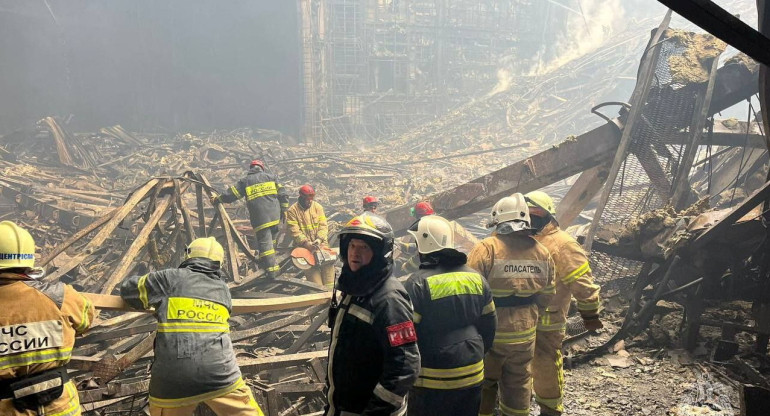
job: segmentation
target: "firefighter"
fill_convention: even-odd
[[[478,273],[466,265],[467,256],[454,248],[454,232],[449,222],[442,217],[431,215],[421,219],[415,230],[408,230],[417,242],[420,261],[420,270],[412,274],[405,285],[414,306],[414,316],[421,359],[421,367],[418,379],[409,394],[408,416],[432,415],[476,416],[479,410],[482,384],[484,377],[484,355],[492,346],[496,324],[495,306],[488,282]]]
[[[0,223],[0,303],[4,311],[0,316],[0,416],[30,416],[39,415],[80,416],[81,410],[76,386],[68,377],[66,366],[71,357],[76,334],[81,334],[89,328],[95,316],[95,311],[92,303],[70,286],[59,282],[43,282],[39,280],[43,275],[43,270],[35,267],[35,243],[30,234],[12,222],[4,221]]]
[[[499,389],[501,414],[507,416],[525,416],[529,414],[532,391],[531,363],[534,356],[536,329],[538,321],[538,310],[536,302],[540,296],[553,292],[554,264],[548,250],[531,236],[530,221],[527,204],[522,194],[517,193],[510,197],[503,197],[492,209],[489,227],[495,227],[493,234],[476,245],[469,255],[468,265],[477,270],[489,281],[497,311],[498,325],[492,349],[487,354],[484,361],[485,375],[479,415],[492,415],[495,408]]]
[[[564,380],[561,349],[566,327],[566,320],[573,295],[577,300],[577,308],[588,330],[596,330],[603,327],[599,317],[599,286],[594,284],[587,256],[577,241],[567,233],[561,230],[555,217],[556,212],[553,200],[543,191],[534,191],[525,195],[536,239],[548,248],[554,260],[556,269],[555,279],[556,293],[548,303],[540,302],[539,320],[537,329],[535,355],[533,363],[533,373],[535,397],[540,407],[540,415],[561,415],[563,411],[563,400]]]
[[[228,321],[232,308],[231,297],[221,265],[224,259],[224,249],[213,237],[195,239],[187,248],[185,259],[178,268],[162,270],[139,276],[129,277],[120,284],[120,296],[132,307],[145,310],[154,309],[158,321],[157,336],[154,346],[155,361],[152,366],[149,394],[150,416],[190,416],[200,403],[204,403],[218,415],[239,416],[264,416],[242,377],[232,346]]]
[[[327,220],[322,206],[314,200],[315,192],[311,186],[306,184],[300,187],[298,201],[288,209],[286,219],[296,247],[303,247],[314,253],[318,250],[328,248],[328,231]],[[309,281],[326,287],[331,290],[334,285],[335,270],[333,262],[314,266],[305,272]]]
[[[413,312],[408,295],[402,284],[392,276],[393,259],[392,254],[394,241],[392,228],[384,218],[365,212],[349,221],[340,232],[340,249],[343,265],[337,288],[342,292],[339,305],[334,296],[330,310],[330,322],[332,327],[327,376],[327,402],[324,415],[329,416],[355,415],[382,416],[404,414],[406,403],[405,396],[417,378],[420,360],[416,342],[417,338],[412,318]]]
[[[407,236],[397,239],[403,260],[399,271],[403,274],[413,273],[419,269],[420,259],[416,244],[414,240],[411,236]],[[410,228],[415,228],[420,220],[422,218],[429,215],[434,215],[435,211],[430,203],[426,201],[416,203],[418,204],[411,208],[411,216],[415,218],[415,221]]]
[[[288,208],[288,197],[283,186],[279,182],[276,175],[266,171],[264,162],[260,160],[252,160],[247,176],[228,189],[222,195],[212,196],[212,203],[230,203],[245,197],[251,224],[256,236],[258,255],[258,266],[266,271],[268,279],[277,277],[280,269],[276,262],[275,253],[275,248],[280,222]]]
[[[379,205],[379,200],[377,197],[373,196],[367,196],[363,198],[362,207],[365,212],[367,211],[376,214],[376,211]]]

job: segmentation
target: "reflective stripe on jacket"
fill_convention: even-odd
[[[550,222],[535,238],[547,247],[555,262],[556,272],[555,276],[556,286],[555,296],[547,303],[547,312],[560,312],[551,320],[563,322],[568,312],[572,296],[576,297],[578,309],[582,316],[594,316],[598,314],[600,305],[600,287],[594,283],[590,266],[586,254],[576,240],[567,233],[559,228],[556,223]]]
[[[428,269],[424,268],[412,274],[405,285],[414,306],[414,320],[416,324],[421,360],[421,369],[415,387],[446,390],[467,388],[479,385],[484,380],[483,361],[485,352],[492,347],[496,323],[495,307],[490,288],[486,280],[474,270],[466,265],[447,268],[440,266]]]
[[[158,320],[158,329],[154,347],[155,359],[152,369],[149,392],[151,401],[159,407],[179,407],[187,405],[201,397],[211,398],[226,394],[238,388],[238,384],[242,382],[230,339],[228,319],[232,308],[231,296],[225,281],[220,279],[217,268],[210,261],[202,259],[189,259],[176,269],[168,269],[126,279],[120,286],[121,295],[126,302],[137,309],[154,309]]]
[[[245,197],[252,227],[257,231],[279,224],[281,214],[288,208],[288,197],[283,186],[279,182],[275,174],[263,171],[259,168],[252,168],[247,175],[217,198],[224,203],[230,203]]]
[[[288,210],[286,221],[293,238],[295,246],[300,246],[306,241],[313,241],[319,238],[323,244],[328,244],[328,231],[327,220],[323,208],[319,203],[312,201],[311,206],[307,209],[303,209],[298,202],[293,204]]]
[[[70,361],[76,335],[88,330],[96,314],[92,303],[70,286],[57,282],[52,283],[33,280],[16,280],[20,276],[0,273],[0,304],[6,313],[0,314],[0,380],[20,377],[60,367]],[[10,278],[15,280],[6,280],[2,277]]]

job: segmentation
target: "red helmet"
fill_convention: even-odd
[[[315,196],[315,192],[313,188],[313,187],[308,184],[304,185],[299,188],[299,194],[302,196]]]
[[[429,202],[425,201],[416,204],[412,210],[412,215],[419,218],[429,215],[434,215],[435,211]]]
[[[363,199],[363,206],[366,206],[370,204],[375,204],[379,203],[379,201],[377,197],[373,196],[365,196]]]
[[[265,165],[263,161],[262,160],[254,159],[256,160],[252,160],[250,164],[250,168],[255,168],[253,167],[258,166],[263,170],[265,170]]]

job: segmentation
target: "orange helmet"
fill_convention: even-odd
[[[373,196],[367,196],[363,198],[363,200],[362,204],[364,209],[371,208],[375,208],[379,205],[379,201],[377,197]]]
[[[250,168],[255,168],[253,167],[258,166],[263,170],[265,170],[265,165],[263,161],[262,160],[254,159],[250,164]]]
[[[305,184],[299,188],[299,195],[304,196],[315,196],[315,191],[312,186],[308,185],[310,184]]]
[[[417,203],[412,209],[411,212],[412,216],[416,217],[418,219],[428,215],[434,215],[435,211],[429,202],[425,201]]]

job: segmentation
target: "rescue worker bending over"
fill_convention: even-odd
[[[314,253],[323,247],[328,249],[328,231],[327,220],[322,206],[314,201],[315,191],[311,186],[306,184],[300,187],[298,201],[289,208],[287,212],[286,221],[292,235],[295,247],[303,247]],[[335,270],[333,261],[325,264],[315,266],[306,271],[307,279],[314,283],[325,286],[331,290],[334,285]]]
[[[330,311],[332,327],[327,376],[327,404],[324,415],[329,416],[365,415],[370,416],[404,415],[406,409],[405,395],[418,377],[420,359],[416,342],[417,338],[412,318],[413,312],[407,293],[402,284],[392,276],[393,231],[385,219],[370,213],[364,213],[349,221],[340,232],[340,251],[344,266],[337,285],[343,296],[338,306],[334,297]]]
[[[540,415],[557,416],[563,412],[564,375],[561,351],[572,295],[577,299],[577,306],[587,329],[592,330],[600,329],[603,325],[599,319],[599,286],[594,284],[587,256],[576,240],[560,229],[555,217],[556,212],[553,200],[543,191],[534,191],[525,195],[536,239],[548,248],[555,262],[555,294],[547,303],[539,302],[539,314],[540,318],[537,329],[535,354],[533,364],[533,373],[535,397],[540,407]]]
[[[288,208],[288,196],[275,174],[267,172],[263,160],[252,160],[248,174],[235,185],[230,187],[221,195],[212,197],[212,203],[230,203],[242,198],[246,198],[246,203],[250,218],[250,222],[255,234],[257,243],[259,267],[266,271],[268,279],[277,277],[280,269],[276,262],[275,253],[275,248],[280,222]]]
[[[168,269],[126,279],[120,286],[121,297],[134,308],[146,310],[154,308],[158,323],[157,336],[154,347],[155,360],[152,367],[149,391],[150,415],[155,416],[190,416],[200,403],[204,403],[219,416],[263,416],[262,412],[241,376],[230,338],[228,321],[232,307],[230,292],[225,281],[226,276],[220,267],[224,257],[224,249],[213,237],[196,239],[187,248],[185,261],[176,269]]]
[[[379,205],[379,200],[377,197],[373,196],[367,196],[363,198],[362,207],[364,211],[367,211],[376,214],[376,211]]]
[[[415,241],[411,236],[405,236],[398,239],[399,248],[401,252],[401,256],[403,261],[399,271],[403,274],[407,274],[415,272],[419,269],[420,262],[420,258]],[[415,221],[410,228],[415,228],[421,219],[426,216],[436,214],[431,204],[425,200],[416,204],[411,210],[411,214],[415,219]]]
[[[449,222],[441,217],[433,215],[422,218],[415,230],[408,230],[417,242],[421,269],[412,274],[405,285],[414,306],[414,321],[416,325],[421,361],[421,367],[418,379],[409,394],[408,416],[439,415],[470,416],[478,415],[481,397],[481,388],[484,377],[484,355],[492,346],[496,324],[495,307],[488,282],[477,272],[466,265],[467,256],[454,248],[454,232]]]
[[[43,275],[43,270],[35,267],[35,243],[30,234],[11,221],[2,221],[0,225],[0,302],[3,312],[0,316],[0,416],[33,416],[37,415],[80,416],[81,410],[75,384],[68,378],[66,366],[70,360],[76,334],[81,334],[89,328],[96,313],[91,302],[71,287],[62,283],[43,282],[39,280]]]
[[[531,364],[534,354],[538,310],[536,300],[540,297],[553,292],[554,263],[547,249],[531,237],[530,222],[527,205],[523,195],[516,193],[497,202],[492,209],[490,225],[496,227],[494,234],[480,242],[470,253],[468,264],[482,274],[489,281],[497,310],[498,324],[493,346],[485,358],[485,378],[479,415],[492,415],[496,405],[499,386],[501,414],[507,416],[528,416],[532,394]]]

